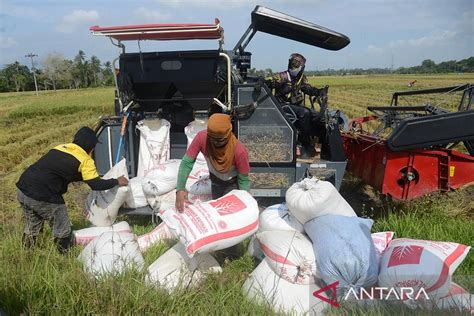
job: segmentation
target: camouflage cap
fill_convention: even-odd
[[[290,69],[301,67],[299,66],[304,67],[305,65],[306,60],[305,57],[298,53],[294,53],[290,55],[288,67]]]

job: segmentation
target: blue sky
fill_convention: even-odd
[[[347,35],[352,40],[348,47],[336,52],[329,51],[258,32],[246,50],[252,51],[252,66],[262,69],[271,68],[275,71],[285,67],[290,53],[301,52],[308,60],[306,69],[390,67],[393,59],[393,67],[418,65],[425,59],[432,59],[436,62],[463,59],[474,55],[474,0],[363,0],[357,1],[341,0],[294,0],[290,1],[276,0],[150,0],[146,1],[54,0],[0,0],[0,66],[17,60],[22,63],[30,64],[24,55],[30,52],[36,53],[38,63],[50,53],[59,52],[71,60],[81,48],[88,58],[94,54],[103,61],[111,60],[120,53],[107,38],[91,36],[88,28],[93,25],[103,26],[154,23],[212,23],[217,16],[225,31],[225,48],[231,49],[249,25],[251,10],[258,4],[298,17]],[[216,41],[157,42],[149,41],[140,43],[142,51],[217,48]],[[127,51],[138,51],[137,42],[128,42]]]

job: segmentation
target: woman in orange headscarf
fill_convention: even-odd
[[[250,171],[248,156],[247,152],[244,146],[235,136],[232,132],[231,116],[218,113],[213,115],[209,118],[207,130],[200,131],[193,140],[181,162],[178,175],[177,187],[176,206],[177,210],[181,212],[184,210],[184,205],[187,198],[187,192],[185,188],[187,179],[194,165],[194,163],[199,153],[203,154],[207,162],[210,173],[210,177],[212,185],[212,198],[216,199],[224,195],[234,189],[249,190],[250,184],[248,175]]]

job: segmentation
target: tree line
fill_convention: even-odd
[[[423,61],[420,66],[406,67],[401,67],[396,69],[384,68],[374,68],[364,69],[360,68],[342,69],[334,70],[336,69],[316,70],[306,70],[305,74],[309,76],[319,76],[342,75],[359,75],[382,74],[423,74],[446,73],[474,73],[474,57],[470,57],[459,61],[454,60],[437,63],[429,59]],[[260,70],[253,68],[248,71],[249,75],[255,76],[268,77],[273,75],[275,73],[269,68]],[[281,72],[285,69],[282,67]]]
[[[73,60],[66,59],[61,53],[50,53],[41,62],[41,66],[35,66],[34,70],[37,80],[39,90],[75,89],[82,88],[113,85],[114,84],[112,63],[108,61],[103,63],[95,56],[91,56],[88,60],[84,51],[80,50]],[[0,92],[23,91],[30,91],[35,89],[33,73],[33,69],[16,61],[10,64],[6,64],[0,71]]]
[[[50,53],[41,63],[41,67],[34,68],[39,90],[73,89],[103,86],[110,86],[114,84],[112,64],[108,61],[103,63],[95,56],[91,56],[88,60],[84,51],[80,50],[73,60],[69,60],[59,53]],[[453,60],[437,63],[429,59],[423,61],[420,66],[408,67],[401,67],[395,70],[387,68],[375,68],[363,69],[359,68],[334,70],[330,69],[318,71],[304,71],[308,76],[337,75],[356,75],[379,74],[422,74],[445,73],[474,73],[474,56],[458,61]],[[16,61],[3,67],[0,71],[0,92],[23,91],[35,90],[34,79],[32,69]],[[269,68],[262,70],[251,68],[248,74],[266,77],[271,76],[275,73]]]
[[[307,71],[306,74],[315,76],[338,75],[359,75],[382,74],[425,74],[448,73],[474,73],[474,57],[471,57],[457,61],[455,60],[441,62],[437,64],[432,60],[429,59],[422,61],[421,65],[410,67],[401,67],[396,69],[384,68],[375,68],[363,69],[359,68],[349,69],[340,69],[338,70],[330,69],[318,71]]]

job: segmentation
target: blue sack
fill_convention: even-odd
[[[378,268],[375,249],[371,236],[371,228],[373,224],[373,220],[356,217],[349,217],[337,215],[324,215],[307,222],[304,226],[305,231],[312,241],[319,275],[325,282],[328,286],[338,281],[340,282],[336,286],[337,292],[337,296],[344,296],[351,287],[356,291],[360,288],[374,285],[377,281],[378,275]]]

